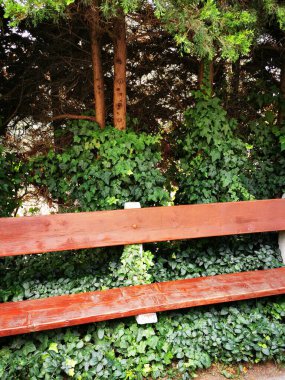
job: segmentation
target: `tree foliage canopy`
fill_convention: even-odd
[[[247,2],[218,1],[214,0],[182,0],[176,1],[155,0],[151,2],[144,0],[103,0],[97,3],[104,16],[108,18],[117,16],[120,9],[126,14],[134,12],[139,12],[146,7],[152,7],[155,15],[163,24],[165,28],[174,38],[176,42],[184,52],[203,58],[213,59],[216,54],[221,54],[222,58],[234,61],[241,55],[248,54],[253,41],[258,18],[258,12],[264,11],[269,18],[276,18],[281,28],[285,27],[284,23],[285,7],[274,0],[265,0],[261,2],[261,8],[257,6],[258,2],[251,4]],[[87,7],[95,2],[90,0],[82,0],[77,3],[73,0],[60,1],[56,0],[27,0],[19,2],[12,0],[2,0],[5,10],[5,17],[12,19],[12,25],[17,25],[21,20],[28,18],[37,23],[50,18],[57,18],[64,15],[68,17],[71,13],[72,5],[76,7],[80,4]]]

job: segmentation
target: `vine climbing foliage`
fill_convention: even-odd
[[[178,157],[178,189],[176,197],[177,204],[186,203],[202,203],[247,200],[253,199],[253,195],[248,190],[246,186],[246,176],[245,169],[247,162],[247,145],[234,133],[237,126],[236,120],[229,118],[223,108],[219,99],[215,97],[211,97],[208,91],[199,91],[195,94],[196,102],[194,107],[188,109],[185,114],[185,123],[184,138],[179,142],[180,146]]]
[[[46,155],[40,155],[31,161],[30,166],[32,174],[32,181],[38,186],[48,189],[52,197],[60,199],[64,204],[66,210],[91,211],[107,209],[122,208],[125,202],[138,201],[144,206],[149,205],[166,205],[170,198],[169,193],[166,187],[166,179],[158,168],[161,158],[158,146],[160,139],[159,135],[148,135],[144,133],[136,133],[130,129],[126,131],[119,131],[108,125],[103,131],[94,123],[87,121],[77,121],[68,124],[68,131],[72,133],[72,145],[58,153],[52,150]]]
[[[22,160],[15,154],[10,152],[7,152],[4,147],[0,145],[0,186],[1,190],[0,203],[0,217],[10,216],[21,204],[21,194],[18,192],[21,190],[23,195],[25,191],[25,179],[26,171],[25,173],[26,166]]]

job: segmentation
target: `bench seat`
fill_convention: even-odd
[[[193,307],[268,296],[281,294],[285,294],[285,267],[281,268],[221,275],[158,283],[136,286],[118,288],[107,290],[53,297],[42,299],[5,303],[0,305],[0,337],[5,336],[57,328],[124,317],[134,316],[140,314]]]

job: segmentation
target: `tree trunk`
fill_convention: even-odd
[[[63,139],[61,135],[62,129],[62,122],[56,118],[55,121],[52,117],[51,121],[52,121],[53,134],[54,146],[54,151],[57,153],[62,153],[62,152],[64,148],[64,143]],[[53,79],[54,78],[50,76],[50,83],[51,107],[51,111],[53,115],[56,114],[57,111],[56,111],[58,107],[57,100],[59,98],[58,89]]]
[[[280,93],[282,98],[278,114],[278,123],[279,125],[283,123],[285,120],[285,59],[284,56],[281,62],[281,67],[280,86]]]
[[[239,94],[240,80],[240,71],[241,73],[240,59],[239,59],[234,63],[232,65],[232,82],[231,86],[232,100],[238,99]]]
[[[204,87],[208,87],[210,90],[212,96],[213,92],[214,72],[214,68],[213,61],[202,60],[199,65],[198,82],[200,91]]]
[[[94,98],[95,113],[96,121],[101,128],[105,128],[105,119],[106,115],[105,106],[104,76],[103,74],[101,52],[101,39],[100,18],[100,14],[98,5],[94,4],[91,10],[91,16],[89,20],[90,31],[92,60],[93,76]]]
[[[62,153],[63,147],[62,137],[60,135],[61,129],[62,131],[61,124],[59,121],[56,120],[52,122],[54,139],[54,149],[56,153]]]
[[[122,16],[114,21],[114,86],[113,105],[114,121],[114,125],[116,129],[122,130],[126,129],[126,29],[125,18],[126,17]]]
[[[203,85],[204,73],[204,61],[200,61],[199,65],[198,80],[198,84],[200,91]]]

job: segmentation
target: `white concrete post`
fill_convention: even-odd
[[[285,231],[280,231],[279,234],[278,241],[279,245],[279,249],[280,249],[283,262],[285,265]],[[284,193],[282,197],[283,199],[285,198],[285,194]],[[285,214],[284,217],[285,219]]]
[[[145,313],[147,314],[143,314],[135,316],[136,320],[139,325],[142,325],[151,323],[155,323],[158,321],[156,313]],[[126,209],[130,209],[141,208],[140,202],[127,202],[124,204],[124,208]],[[139,244],[140,252],[142,256],[143,254],[143,245],[141,244]]]

